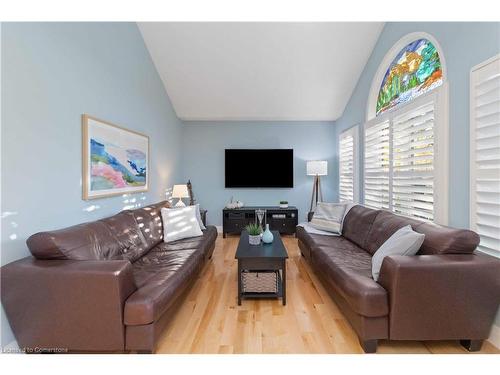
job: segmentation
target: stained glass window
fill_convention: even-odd
[[[398,105],[409,101],[443,84],[442,69],[439,55],[434,45],[428,39],[418,39],[404,47],[393,60],[386,72],[381,85],[378,95],[376,107],[376,114],[378,115]]]

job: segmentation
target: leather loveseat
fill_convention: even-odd
[[[168,323],[181,299],[214,251],[217,232],[215,226],[208,226],[201,236],[169,243],[163,243],[163,230],[160,209],[168,206],[168,201],[133,210],[125,210],[111,217],[58,230],[34,234],[26,241],[32,256],[11,263],[1,268],[2,302],[12,329],[20,347],[38,351],[62,351],[93,352],[124,351],[153,352],[164,326]]]
[[[354,329],[365,352],[376,352],[378,339],[403,340],[458,340],[470,351],[479,350],[484,339],[488,338],[500,300],[500,259],[474,253],[479,241],[478,235],[470,230],[456,229],[406,218],[386,211],[371,209],[357,205],[348,212],[344,220],[342,236],[336,237],[308,233],[301,226],[297,227],[298,244],[304,257],[310,264]],[[378,281],[372,279],[371,258],[376,251],[395,231],[409,223],[415,231],[425,234],[425,240],[416,256],[389,256],[384,259]]]

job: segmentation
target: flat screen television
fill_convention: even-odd
[[[225,188],[293,188],[293,149],[225,149]]]

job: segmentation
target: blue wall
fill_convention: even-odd
[[[391,47],[402,37],[413,32],[425,32],[434,36],[442,48],[446,62],[449,85],[449,119],[450,135],[449,150],[450,154],[449,195],[449,226],[469,228],[469,114],[469,84],[471,68],[500,52],[500,23],[472,23],[420,22],[418,23],[387,23],[383,30],[368,62],[360,78],[342,117],[336,121],[336,145],[340,131],[357,124],[362,124],[366,118],[366,108],[369,92],[373,78],[382,60]],[[496,318],[496,325],[500,327],[500,310]],[[335,167],[338,171],[338,152],[335,156]],[[338,176],[334,184],[338,186]]]
[[[329,160],[329,175],[322,178],[323,195],[325,200],[332,200],[335,189],[332,164],[336,146],[334,142],[334,122],[243,122],[185,122],[183,130],[183,149],[182,170],[185,180],[191,179],[195,196],[202,207],[208,209],[208,223],[216,225],[222,225],[221,211],[232,196],[248,205],[278,205],[280,200],[287,200],[299,209],[299,221],[303,221],[309,208],[313,178],[306,175],[306,160]],[[224,152],[225,148],[294,148],[294,189],[225,189],[224,184]],[[259,173],[250,171],[247,173]]]
[[[179,170],[182,123],[177,119],[137,27],[134,23],[2,23],[2,143],[1,147],[2,195],[2,225],[1,264],[29,255],[24,242],[27,237],[37,231],[62,227],[111,215],[130,205],[146,204],[164,199],[166,189],[179,179],[173,172]],[[81,113],[87,113],[149,135],[151,152],[150,185],[149,192],[131,197],[120,197],[87,201],[81,199]],[[8,344],[14,338],[2,313],[2,345]]]

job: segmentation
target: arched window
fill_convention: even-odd
[[[398,214],[446,225],[448,221],[448,107],[446,69],[443,53],[437,41],[430,35],[423,33],[412,33],[403,37],[389,50],[379,66],[372,83],[367,104],[367,120],[363,127],[363,151],[364,157],[362,191],[362,200],[366,206],[392,211]]]
[[[400,50],[387,69],[384,76],[378,93],[376,105],[376,116],[400,104],[405,103],[439,86],[443,83],[443,76],[440,57],[436,48],[432,42],[425,38],[421,38],[413,41]]]

